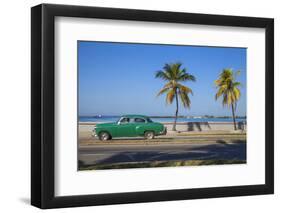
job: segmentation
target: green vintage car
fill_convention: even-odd
[[[105,123],[97,124],[94,129],[93,132],[93,136],[98,138],[103,141],[109,140],[113,138],[120,137],[137,137],[139,136],[144,137],[147,139],[152,139],[156,136],[161,135],[165,135],[167,131],[163,124],[155,122],[152,121],[149,117],[141,115],[125,115],[120,117],[120,118],[117,122],[109,123]]]

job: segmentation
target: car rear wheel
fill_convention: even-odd
[[[101,132],[99,135],[99,139],[102,141],[106,141],[111,139],[111,137],[109,133],[105,132]]]
[[[150,140],[154,138],[155,135],[153,131],[146,131],[145,134],[145,138]]]

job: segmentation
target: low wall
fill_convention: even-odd
[[[210,131],[214,130],[219,131],[230,131],[234,130],[233,123],[234,122],[178,122],[176,127],[177,131]],[[79,126],[80,125],[84,126],[84,128],[88,128],[86,127],[87,125],[89,129],[90,126],[96,125],[98,123],[90,122],[79,122]],[[237,122],[237,129],[242,130],[246,130],[247,128],[246,123],[242,122]],[[166,127],[168,131],[171,131],[173,126],[173,123],[171,122],[163,122],[164,126]]]
[[[177,123],[176,127],[177,131],[209,131],[214,130],[221,131],[219,130],[225,131],[229,131],[234,130],[234,127],[232,122],[188,122],[184,123],[180,122],[182,123]],[[237,122],[237,129],[240,130],[246,130],[246,124],[242,122]],[[170,130],[172,130],[173,124],[174,123],[163,123],[167,128],[168,132]]]

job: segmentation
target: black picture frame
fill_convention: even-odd
[[[176,200],[204,198],[215,198],[220,197],[270,194],[274,193],[274,20],[270,18],[265,18],[230,16],[186,13],[155,11],[123,9],[119,9],[96,7],[57,5],[49,4],[42,4],[31,8],[31,125],[31,204],[37,207],[45,209],[50,208],[69,207],[114,204],[148,202]],[[54,49],[54,21],[57,16],[70,17],[93,18],[137,21],[190,24],[245,27],[258,28],[264,28],[266,33],[265,63],[266,79],[265,77],[266,92],[266,97],[265,160],[265,184],[259,185],[231,186],[207,188],[136,192],[104,194],[63,196],[57,197],[54,195],[55,183],[54,157],[55,111],[54,59],[55,59]]]

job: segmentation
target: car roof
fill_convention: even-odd
[[[128,115],[124,115],[121,117],[135,118],[144,118],[145,119],[149,117],[142,115],[136,115],[130,114]]]

